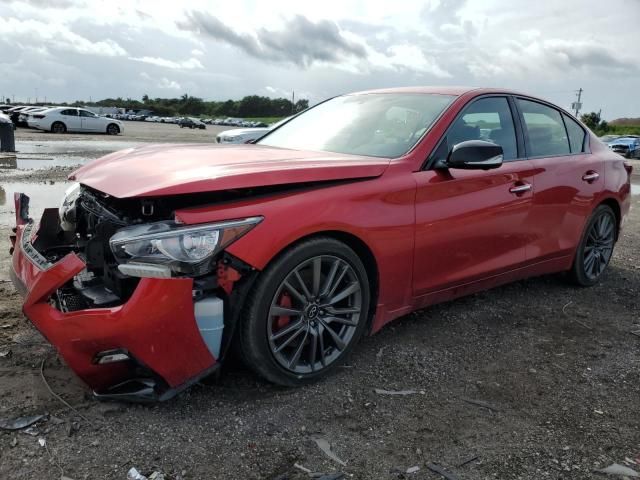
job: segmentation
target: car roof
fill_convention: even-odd
[[[353,95],[379,93],[407,93],[430,94],[437,94],[459,96],[468,93],[473,92],[478,95],[490,93],[499,93],[532,96],[520,92],[512,91],[507,89],[491,88],[486,88],[463,86],[413,86],[411,87],[402,87],[378,89],[368,90],[352,93]]]

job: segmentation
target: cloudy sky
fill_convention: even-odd
[[[640,115],[640,0],[386,0],[332,0],[310,1],[288,0],[203,0],[181,1],[138,0],[0,0],[0,95],[22,100],[46,97],[48,101],[114,97],[172,97],[186,94],[218,100],[253,94],[290,97],[292,90],[314,103],[340,93],[379,87],[414,85],[465,85],[507,87],[539,95],[568,108],[582,86],[584,111],[602,109],[604,118]]]

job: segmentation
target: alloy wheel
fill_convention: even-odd
[[[362,304],[362,285],[353,267],[346,260],[330,255],[320,255],[302,262],[291,271],[280,284],[270,305],[269,318],[267,324],[267,336],[272,355],[281,366],[291,372],[298,374],[310,373],[322,370],[334,362],[347,347],[354,337],[361,318]]]
[[[610,212],[605,211],[600,214],[592,224],[587,237],[584,249],[583,260],[584,271],[588,278],[595,279],[601,275],[606,267],[611,257],[615,238],[615,221]]]

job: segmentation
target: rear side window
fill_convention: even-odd
[[[571,153],[579,153],[584,151],[583,148],[584,144],[585,132],[582,128],[576,121],[564,114],[563,113],[563,118],[565,123],[569,140]]]
[[[73,109],[67,109],[62,111],[61,110],[61,115],[72,116],[77,116],[77,110]]]
[[[569,142],[561,115],[559,111],[545,105],[535,102],[522,99],[517,99],[518,105],[523,116],[524,124],[528,139],[528,144],[529,156],[557,156],[570,154],[570,149]]]
[[[485,140],[500,145],[503,149],[503,160],[512,160],[517,158],[517,144],[514,124],[510,108],[506,97],[489,97],[477,100],[470,105],[458,116],[449,129],[446,136],[440,144],[433,156],[437,160],[445,159],[453,146],[464,141],[473,140]]]

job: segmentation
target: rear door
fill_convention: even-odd
[[[60,111],[60,120],[65,124],[68,131],[81,131],[81,125],[80,118],[78,114],[78,109],[72,108],[71,108]]]
[[[550,105],[527,98],[517,98],[516,101],[523,130],[527,155],[535,170],[534,183],[535,190],[530,217],[532,238],[527,247],[527,261],[538,261],[572,254],[581,236],[587,218],[591,212],[596,195],[604,188],[604,162],[589,152],[588,137],[583,127],[571,117]]]
[[[518,142],[519,133],[514,122],[513,106],[505,95],[479,98],[465,108],[452,124],[432,156],[426,170],[414,173],[417,182],[414,272],[414,296],[421,297],[445,288],[479,280],[516,268],[525,262],[525,246],[529,237],[527,220],[533,195],[533,172],[530,162],[522,158],[523,153],[522,142]],[[505,161],[501,167],[491,170],[432,169],[428,166],[445,157],[454,145],[463,141],[479,139],[495,142],[503,147]]]

